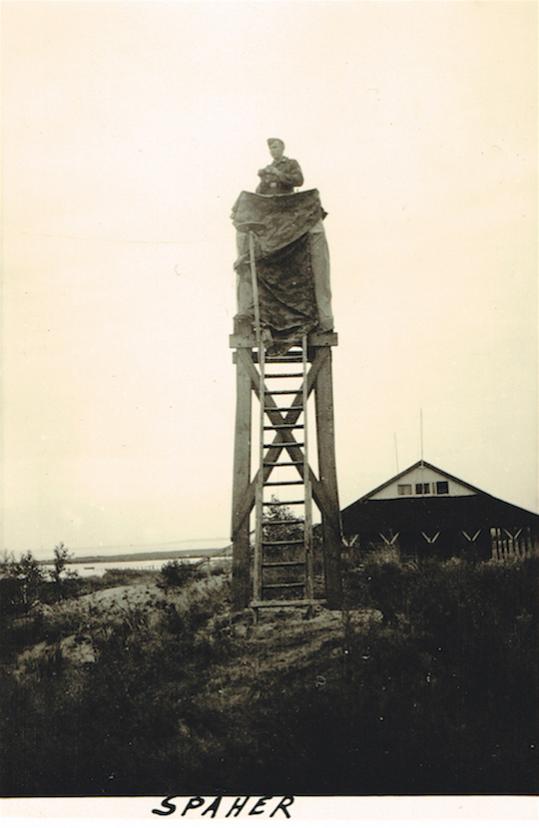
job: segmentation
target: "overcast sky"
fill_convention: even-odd
[[[395,438],[401,470],[419,458],[419,409],[423,408],[425,458],[493,494],[530,509],[538,509],[536,164],[537,82],[536,4],[531,2],[266,2],[237,3],[25,2],[3,3],[3,516],[2,548],[48,551],[62,539],[70,548],[157,545],[195,538],[227,538],[230,520],[235,380],[228,342],[234,310],[234,233],[228,214],[239,191],[256,187],[256,170],[269,161],[265,139],[274,134],[286,140],[286,154],[301,161],[307,187],[321,190],[331,254],[335,320],[341,343],[334,351],[337,457],[341,507],[396,473]]]

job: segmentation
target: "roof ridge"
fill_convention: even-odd
[[[443,475],[455,482],[465,486],[470,489],[479,494],[484,494],[493,497],[489,493],[468,482],[461,479],[443,469],[438,467],[424,459],[420,459],[413,464],[376,487],[359,498],[361,501],[366,500],[412,471],[417,468],[424,467],[428,468],[433,471]]]

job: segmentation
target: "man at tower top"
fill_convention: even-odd
[[[257,194],[268,195],[274,195],[292,193],[295,187],[301,186],[304,180],[300,166],[297,161],[284,156],[284,142],[278,138],[268,138],[267,142],[273,162],[257,172],[261,180],[256,190]]]
[[[320,202],[319,192],[315,189],[294,193],[294,187],[300,187],[304,180],[298,161],[284,157],[284,142],[278,138],[268,138],[267,143],[274,162],[258,171],[260,182],[255,194],[243,191],[233,207],[232,219],[236,229],[238,257],[234,266],[238,275],[236,326],[240,327],[244,320],[253,320],[254,312],[249,243],[249,233],[253,234],[254,250],[261,317],[274,336],[288,334],[293,330],[314,330],[328,332],[333,330],[329,251],[322,219],[327,215]],[[289,198],[277,198],[288,193]]]

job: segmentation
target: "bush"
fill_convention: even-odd
[[[97,589],[129,585],[140,583],[154,583],[157,576],[156,572],[149,570],[130,568],[111,568],[106,570],[102,577],[95,578]]]
[[[31,612],[21,616],[11,617],[5,620],[4,625],[0,639],[0,660],[4,663],[8,663],[14,659],[19,652],[41,640],[44,635],[44,631],[42,617],[37,613]]]
[[[158,585],[165,589],[175,587],[182,587],[194,581],[205,577],[202,567],[202,562],[190,563],[175,560],[162,565],[160,572],[160,578]]]
[[[341,613],[324,613],[304,625],[296,620],[292,637],[279,619],[248,631],[246,617],[234,623],[229,611],[229,585],[227,577],[196,578],[182,588],[141,604],[119,601],[112,607],[90,606],[79,616],[60,603],[43,611],[49,647],[39,649],[17,679],[0,669],[0,694],[7,711],[0,719],[0,793],[12,795],[151,795],[167,790],[211,789],[222,793],[294,790],[297,794],[440,794],[537,793],[538,675],[537,660],[537,560],[512,565],[437,563],[377,567],[371,560],[362,576],[371,605],[383,609],[388,623],[377,623],[378,613]],[[70,628],[94,655],[85,663],[71,664],[58,638]]]
[[[215,622],[228,607],[228,580],[217,578],[192,584],[172,601],[150,599],[145,605],[122,603],[109,610],[90,606],[83,615],[63,619],[62,627],[79,625],[79,639],[93,650],[93,659],[71,667],[56,644],[34,655],[17,681],[0,668],[0,693],[9,715],[0,716],[0,792],[15,795],[97,795],[157,793],[180,784],[186,789],[204,777],[206,763],[213,750],[212,740],[224,725],[199,699],[215,666],[227,655],[231,636]],[[61,622],[55,606],[55,623]]]
[[[63,542],[54,547],[54,556],[53,567],[50,576],[59,597],[64,597],[67,591],[63,589],[65,580],[76,580],[78,577],[78,572],[67,571],[67,564],[73,557]]]
[[[29,550],[17,561],[13,559],[3,562],[3,581],[10,582],[2,589],[2,611],[7,614],[14,614],[27,612],[40,598],[40,593],[46,580],[43,568],[34,558]]]
[[[456,624],[468,624],[475,627],[489,618],[489,624],[496,626],[503,620],[508,622],[524,613],[535,616],[537,609],[537,590],[539,582],[539,558],[533,558],[509,563],[489,561],[476,563],[454,558],[443,562],[427,559],[421,562],[400,563],[392,561],[379,561],[371,557],[361,566],[352,568],[353,582],[348,591],[350,605],[366,604],[381,610],[386,624],[407,623],[414,628],[428,630],[439,635]]]
[[[16,577],[5,574],[0,580],[0,618],[4,619],[21,611],[23,605],[21,583]]]
[[[64,544],[59,544],[54,550],[55,560],[52,572],[48,573],[43,566],[36,561],[30,551],[24,553],[18,561],[12,557],[4,561],[0,568],[0,618],[29,613],[38,603],[50,603],[81,594],[83,588],[76,573],[67,573],[66,564],[71,557]]]
[[[532,560],[509,566],[434,562],[415,567],[386,563],[367,566],[371,603],[384,613],[388,626],[353,624],[351,612],[343,613],[343,658],[324,664],[321,658],[315,668],[325,679],[318,685],[314,676],[299,671],[279,683],[269,679],[256,703],[256,739],[266,746],[263,771],[253,763],[246,770],[243,790],[256,790],[263,777],[268,790],[293,788],[299,794],[435,794],[538,793],[537,747],[539,736],[539,672],[537,661],[539,610],[537,605],[538,561]]]

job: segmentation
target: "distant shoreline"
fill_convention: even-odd
[[[225,557],[229,555],[228,546],[219,548],[173,551],[169,552],[161,551],[104,555],[78,556],[70,558],[69,563],[73,565],[95,563],[134,562],[144,560],[158,560],[165,561],[184,558],[192,558]],[[54,564],[54,558],[36,559],[40,564]]]

